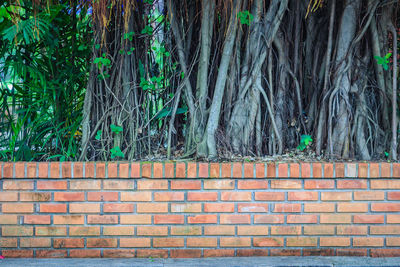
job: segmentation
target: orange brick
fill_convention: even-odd
[[[264,178],[266,177],[265,172],[265,164],[263,163],[257,163],[255,164],[256,174],[256,178]]]
[[[120,247],[150,247],[151,245],[150,241],[151,242],[150,238],[121,238],[120,241]]]
[[[48,180],[44,181],[38,180],[37,183],[37,189],[40,190],[63,190],[67,189],[67,182],[65,181],[50,181]]]
[[[187,200],[190,201],[216,201],[218,198],[218,193],[216,192],[188,192],[187,195]]]
[[[400,247],[400,238],[398,237],[387,237],[386,240],[386,245],[389,246],[393,246]]]
[[[129,164],[127,163],[120,163],[119,166],[119,177],[122,178],[129,178]]]
[[[87,192],[87,200],[90,201],[118,201],[118,192]],[[122,192],[121,195],[125,194],[125,192]],[[120,199],[123,201],[125,200]]]
[[[111,226],[103,226],[103,235],[134,235],[134,227],[126,226],[122,226],[117,227]]]
[[[0,202],[5,202],[18,201],[18,192],[0,192]],[[22,197],[27,196],[27,194],[32,194],[30,193],[22,193],[22,192],[20,193]],[[21,198],[21,201],[25,201],[27,200],[22,200]],[[28,200],[31,201],[33,200]]]
[[[38,202],[47,201],[51,200],[51,193],[45,193],[29,192],[23,193],[25,192],[21,192],[20,194],[19,192],[19,200],[22,201],[27,201]],[[9,200],[7,201],[14,201],[15,197],[14,197],[10,195],[8,197]],[[1,192],[0,194],[0,200],[1,198]],[[6,194],[7,194],[7,192],[3,192]],[[3,200],[1,201],[5,201],[7,200]],[[15,194],[17,194],[16,192]]]
[[[94,162],[86,162],[85,165],[85,177],[88,178],[93,178],[95,177],[94,172]]]
[[[155,192],[154,195],[154,200],[157,201],[183,201],[184,199],[184,192]]]
[[[57,213],[66,213],[67,211],[67,205],[65,204],[40,204],[40,212]]]
[[[16,238],[4,238],[0,239],[0,247],[4,249],[4,248],[8,248],[17,247],[18,245],[18,239]]]
[[[141,173],[143,178],[151,178],[151,173],[152,165],[149,163],[143,163],[141,167],[142,172]]]
[[[268,228],[268,226],[248,226],[240,225],[237,227],[238,231],[238,235],[252,236],[256,235],[268,235],[269,231]]]
[[[69,229],[69,235],[72,236],[95,236],[100,235],[100,226],[71,226]]]
[[[49,163],[45,162],[39,162],[38,165],[38,172],[39,170],[38,177],[41,178],[48,178],[49,176]]]
[[[301,235],[301,226],[271,226],[271,235],[281,235],[279,236],[286,235]]]
[[[262,201],[281,201],[285,200],[285,193],[283,192],[255,192],[255,200]]]
[[[49,238],[20,238],[20,247],[51,247],[51,239]]]
[[[276,164],[274,163],[268,163],[267,166],[267,177],[270,178],[275,178],[276,176]]]
[[[27,174],[27,178],[36,178],[37,176],[36,169],[36,165],[38,164],[31,162],[26,164]]]
[[[240,180],[242,181],[238,181],[238,189],[267,189],[268,187],[268,181],[266,180]]]
[[[101,181],[99,180],[73,180],[75,181],[70,181],[70,189],[73,190],[100,190],[101,188]]]
[[[201,238],[195,237],[197,238],[187,238],[187,247],[217,247],[217,238]]]
[[[349,214],[321,214],[320,219],[320,223],[340,224],[342,223],[346,224],[347,223],[351,223],[351,215]]]
[[[331,235],[335,234],[335,226],[327,225],[312,225],[306,226],[305,224],[304,229],[304,235]]]
[[[137,206],[137,212],[140,213],[164,213],[168,212],[168,204],[166,203],[138,203]]]
[[[70,202],[77,201],[84,201],[85,199],[85,197],[84,192],[54,192],[54,201],[66,201]]]
[[[34,211],[34,204],[22,203],[3,203],[2,206],[2,212],[5,213],[33,213]]]
[[[305,191],[301,192],[288,192],[288,200],[291,201],[305,201],[318,200],[318,192],[312,191]]]
[[[344,164],[342,163],[335,163],[335,177],[340,178],[345,177],[344,174],[345,176],[344,169]]]
[[[379,163],[372,163],[368,164],[370,165],[370,176],[368,177],[375,178],[379,178],[380,176]]]
[[[384,200],[385,196],[385,192],[383,191],[354,191],[354,200]]]
[[[288,213],[289,212],[301,212],[301,204],[295,203],[280,203],[278,204],[274,204],[274,212]]]
[[[254,164],[252,163],[244,163],[243,166],[244,174],[244,178],[254,178]]]
[[[195,163],[190,163],[190,161],[187,165],[187,174],[186,172],[187,178],[196,178],[197,176],[197,164]]]
[[[65,236],[67,235],[67,231],[66,227],[62,227],[46,226],[41,226],[43,227],[36,226],[35,228],[35,232],[36,236]]]
[[[153,178],[163,178],[163,164],[161,163],[154,163],[153,166]]]
[[[76,178],[83,178],[83,163],[81,162],[74,162],[73,169],[73,177]]]
[[[32,190],[34,187],[34,182],[32,181],[27,181],[9,180],[4,180],[3,183],[3,190],[19,190],[17,191],[24,190]]]
[[[100,204],[84,203],[71,203],[69,206],[69,212],[72,213],[99,213],[100,211]]]
[[[134,181],[132,180],[104,180],[103,183],[103,189],[106,190],[130,190],[134,189]]]
[[[199,180],[172,180],[171,183],[171,189],[176,190],[192,190],[201,189],[201,181]]]
[[[400,232],[400,226],[390,225],[378,226],[372,225],[374,226],[370,226],[370,234],[373,235],[398,235]]]
[[[289,247],[304,247],[313,246],[317,246],[317,240],[319,239],[312,237],[288,237],[286,240],[286,245]]]
[[[348,237],[320,237],[320,246],[325,247],[323,246],[336,247],[345,247],[350,246],[350,238]]]
[[[32,236],[33,234],[33,227],[29,226],[2,226],[2,236],[18,236],[16,237],[25,236]]]
[[[395,191],[393,192],[388,192],[387,195],[387,199],[390,200],[400,200],[400,191]]]
[[[221,200],[224,201],[251,201],[252,197],[251,196],[251,192],[239,192],[235,191],[237,192],[221,192]]]
[[[381,163],[381,176],[379,177],[386,178],[390,178],[391,176],[391,164],[389,163]]]
[[[216,180],[204,180],[204,189],[220,190],[233,189],[235,188],[235,181],[233,180],[220,179]]]
[[[106,167],[104,162],[96,162],[96,178],[105,178],[106,176],[106,169],[105,169]]]
[[[367,180],[363,180],[359,179],[357,180],[338,180],[337,183],[337,188],[340,189],[366,189],[367,187]]]
[[[168,227],[166,226],[138,226],[136,230],[137,232],[135,233],[139,236],[167,236],[168,234]]]
[[[332,178],[333,176],[333,164],[331,163],[324,163],[324,178]]]
[[[140,190],[164,190],[168,189],[168,181],[166,180],[138,180],[137,183],[137,189]]]
[[[204,229],[204,234],[207,235],[224,236],[235,235],[235,226],[225,225],[217,225],[215,226],[205,226]]]
[[[58,224],[84,224],[84,216],[82,215],[53,215],[53,223],[57,225]]]
[[[131,166],[131,178],[138,178],[142,177],[140,175],[140,163],[132,163]]]
[[[99,250],[70,250],[70,258],[100,258],[101,256],[101,251]]]
[[[151,215],[120,215],[120,223],[123,224],[131,224],[135,225],[136,224],[140,225],[147,224],[151,224]]]
[[[354,223],[384,223],[384,215],[369,215],[363,214],[361,215],[354,215],[353,220]]]
[[[384,240],[384,238],[378,237],[354,237],[353,240],[353,246],[356,247],[361,247],[359,246],[366,247],[379,247],[383,246]]]
[[[238,206],[238,212],[268,212],[268,204],[264,203],[240,203],[236,205]]]
[[[118,215],[88,215],[87,218],[87,223],[90,224],[118,224]]]
[[[14,164],[12,163],[4,163],[3,166],[3,178],[13,178],[13,170]]]
[[[284,242],[283,238],[273,237],[269,238],[259,237],[254,237],[253,240],[253,245],[256,247],[276,247],[283,246]]]
[[[60,163],[58,162],[51,162],[50,165],[50,178],[60,178]]]
[[[201,256],[201,250],[187,249],[181,249],[179,250],[170,250],[171,258],[200,258]]]
[[[400,164],[398,163],[393,163],[392,165],[393,173],[392,178],[400,178]]]
[[[14,163],[14,169],[15,167],[14,175],[15,173],[15,178],[23,178],[27,177],[25,175],[25,163],[21,162],[16,162],[18,163]]]
[[[287,218],[287,223],[302,223],[300,224],[309,223],[317,223],[317,219],[318,219],[316,215],[288,215]]]
[[[396,223],[400,223],[400,215],[394,214],[387,214],[387,223],[391,223],[389,224]]]
[[[133,204],[128,204],[110,203],[106,203],[104,204],[103,205],[103,212],[108,213],[112,212],[112,213],[116,212],[120,213],[127,212],[131,213],[134,211],[134,207]]]
[[[6,258],[33,258],[33,250],[23,250],[20,249],[16,250],[2,250],[2,256],[4,256]]]
[[[130,249],[108,249],[103,251],[103,257],[106,258],[131,258],[135,257],[135,251]]]
[[[171,229],[171,235],[185,235],[183,236],[189,235],[187,236],[196,235],[202,235],[202,227],[200,226],[172,226]]]
[[[350,212],[354,213],[361,212],[367,212],[368,210],[368,203],[338,203],[337,206],[337,211],[340,212]]]
[[[232,249],[206,249],[204,250],[203,250],[205,259],[206,258],[211,257],[233,257],[235,251]]]
[[[245,215],[227,214],[221,214],[220,217],[220,224],[250,224],[251,219],[250,215]]]
[[[184,238],[153,238],[153,247],[184,247]]]
[[[368,178],[368,164],[366,163],[359,163],[358,166],[358,177],[363,178]]]
[[[138,202],[147,202],[152,200],[152,193],[150,192],[121,192],[121,201]]]
[[[337,235],[367,235],[368,231],[368,227],[366,226],[362,226],[344,225],[338,225],[337,228]]]
[[[333,189],[334,187],[334,180],[306,180],[304,185],[304,189]]]
[[[381,211],[390,212],[399,212],[400,210],[400,203],[372,203],[371,205],[371,209],[372,211],[383,212]]]
[[[204,203],[204,212],[234,212],[234,203]]]
[[[301,163],[301,176],[302,178],[306,178],[311,177],[311,164],[309,163]],[[321,172],[321,165],[320,165],[315,168],[315,169],[313,168],[316,173],[316,176],[313,177],[320,177],[322,176],[320,172]]]
[[[232,177],[235,178],[242,178],[243,176],[242,171],[242,167],[243,169],[242,163],[233,163],[232,168]]]
[[[185,178],[186,176],[186,164],[184,163],[176,163],[175,169],[176,167],[176,173],[175,177],[178,178]]]
[[[50,224],[51,222],[51,220],[50,215],[25,215],[24,218],[24,224]]]
[[[254,223],[257,224],[282,224],[284,221],[284,215],[255,215],[254,218]]]
[[[141,258],[150,258],[148,257],[157,258],[168,258],[168,250],[157,249],[153,249],[149,250],[149,249],[144,250],[138,249],[136,252],[136,257]]]
[[[274,189],[300,189],[302,188],[302,184],[301,180],[272,180],[271,183],[271,188]]]
[[[371,189],[392,189],[390,190],[396,189],[400,189],[400,181],[399,179],[389,180],[384,180],[376,179],[378,180],[373,179],[372,181],[371,179]]]
[[[231,178],[232,174],[231,176],[231,163],[221,163],[221,177],[227,178]]]
[[[220,247],[250,247],[251,245],[251,238],[249,237],[221,237],[220,240]]]
[[[218,178],[220,175],[219,176],[220,168],[218,163],[211,163],[210,166],[210,176],[208,177],[213,178]]]
[[[167,178],[175,178],[174,173],[174,164],[172,163],[165,163],[164,166],[164,177]]]
[[[198,177],[205,178],[211,177],[209,175],[209,164],[207,163],[200,163],[198,164],[199,166]]]
[[[289,177],[288,176],[288,164],[284,163],[280,163],[279,165],[278,163],[278,177],[283,178]]]
[[[189,224],[195,224],[200,223],[204,224],[211,223],[217,223],[217,215],[197,215],[195,216],[191,216],[187,218]]]
[[[0,225],[7,224],[17,224],[18,222],[18,216],[16,215],[1,215],[0,213]]]
[[[291,163],[290,166],[290,173],[289,177],[294,178],[300,178],[300,167],[298,163]]]
[[[100,248],[113,247],[117,247],[117,239],[113,238],[87,238],[87,248]]]
[[[321,200],[324,201],[350,201],[352,198],[352,192],[322,192],[321,195]]]
[[[186,203],[182,204],[171,204],[171,212],[188,213],[195,213],[202,212],[202,208],[201,203]]]
[[[154,224],[183,224],[184,222],[184,216],[182,215],[154,215]]]
[[[111,162],[107,164],[107,177],[110,178],[117,178],[118,176],[118,164],[114,162]]]
[[[62,162],[62,166],[61,170],[62,178],[70,178],[72,177],[71,166],[71,162]]]

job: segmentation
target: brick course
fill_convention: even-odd
[[[0,163],[0,254],[9,257],[188,257],[325,255],[330,256],[400,256],[400,194],[399,163],[277,163],[179,163],[77,162],[19,163]]]

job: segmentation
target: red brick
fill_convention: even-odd
[[[317,243],[318,239],[313,237],[288,237],[286,240],[286,245],[289,247],[298,247],[317,246]]]
[[[0,239],[0,247],[4,249],[5,248],[10,248],[17,247],[18,245],[18,239],[16,238],[4,238]]]
[[[118,201],[118,192],[87,192],[87,200],[90,201]],[[125,193],[120,193],[123,194]]]
[[[354,191],[354,200],[384,200],[385,196],[385,192],[383,191],[379,191],[373,190],[375,191]]]
[[[284,221],[284,215],[255,215],[254,218],[254,223],[257,224],[282,224]]]
[[[138,203],[137,206],[137,213],[164,213],[168,212],[168,204],[166,203]]]
[[[144,250],[140,249],[136,251],[136,257],[141,258],[150,258],[148,257],[157,258],[168,258],[168,250],[157,249],[153,249],[149,250],[149,249]]]
[[[71,166],[72,163],[70,162],[62,162],[62,170],[61,168],[62,172],[62,178],[70,178],[72,177]]]
[[[36,258],[66,258],[67,256],[67,251],[65,250],[36,250]]]
[[[320,219],[320,223],[340,224],[346,224],[351,223],[351,215],[349,214],[321,214]]]
[[[107,173],[108,171],[107,177],[110,178],[117,178],[118,176],[118,164],[114,162],[111,162],[107,164]]]
[[[302,184],[301,180],[272,180],[271,183],[271,188],[274,189],[300,189],[302,188]]]
[[[168,234],[168,227],[166,226],[138,226],[136,232],[137,230],[136,234],[139,236],[167,236]]]
[[[135,202],[144,202],[151,201],[152,199],[152,192],[121,192],[121,201],[126,202],[124,201]]]
[[[384,223],[384,215],[371,215],[364,214],[360,215],[354,215],[353,220],[354,223],[369,223],[367,224],[374,223]]]
[[[288,177],[295,178],[300,178],[300,167],[298,163],[291,163],[290,166],[290,176]]]
[[[87,223],[90,224],[118,224],[118,215],[88,215],[87,218]]]
[[[227,225],[218,225],[214,226],[205,226],[204,229],[204,233],[207,237],[207,235],[224,236],[235,235],[235,226]]]
[[[398,163],[393,163],[392,167],[393,169],[393,173],[392,178],[400,178],[400,164]]]
[[[251,220],[251,219],[250,215],[245,214],[247,215],[228,214],[221,214],[220,217],[220,224],[250,224]]]
[[[387,199],[390,200],[400,200],[400,191],[394,191],[392,192],[388,192],[387,195]]]
[[[288,164],[284,163],[280,163],[279,165],[278,163],[278,177],[281,178],[287,178],[288,176]]]
[[[18,162],[14,164],[15,170],[15,178],[25,178],[25,163],[21,162]]]
[[[238,182],[238,189],[267,189],[268,187],[268,181],[266,180],[241,180],[239,181]]]
[[[390,225],[383,225],[378,226],[375,225],[371,226],[370,227],[370,234],[373,235],[398,235],[400,231],[400,226]]]
[[[283,192],[255,192],[255,200],[260,201],[281,201],[285,200],[285,193]]]
[[[140,190],[164,190],[168,189],[168,181],[166,180],[141,180],[137,181],[137,189]]]
[[[331,225],[312,225],[306,226],[305,224],[304,229],[304,235],[334,235],[335,233],[335,226]]]
[[[0,202],[5,202],[18,201],[18,192],[0,192]],[[32,194],[30,193],[22,193],[22,192],[20,193],[22,197],[21,201],[27,201],[24,199],[27,194]],[[32,201],[33,200],[28,200],[28,201]]]
[[[19,190],[17,191],[24,190],[32,190],[34,187],[34,182],[32,181],[27,181],[9,180],[4,180],[3,183],[3,190]]]
[[[85,177],[88,178],[92,178],[96,177],[94,175],[94,162],[86,162],[85,165]]]
[[[256,174],[256,178],[264,178],[266,177],[265,172],[265,164],[263,163],[257,163],[255,164]]]
[[[184,247],[184,238],[153,238],[153,247],[169,247],[167,248],[174,247]]]
[[[60,238],[58,239],[53,239],[53,247],[56,248],[84,248],[84,239],[82,238]]]
[[[301,235],[301,226],[271,226],[271,235],[280,235],[278,236],[287,235]]]
[[[186,203],[182,204],[171,204],[171,212],[184,213],[195,213],[202,212],[202,204],[200,203]]]
[[[172,226],[171,229],[171,235],[177,235],[181,236],[181,235],[185,236],[198,235],[202,235],[202,227],[200,226]]]
[[[154,224],[183,224],[184,222],[184,216],[182,215],[154,215]]]
[[[352,192],[322,192],[321,195],[321,200],[324,201],[351,201],[352,197]]]
[[[184,192],[155,192],[154,195],[154,200],[157,201],[183,201],[184,199]]]
[[[332,178],[333,176],[333,164],[331,163],[324,163],[324,178]]]
[[[207,238],[194,237],[190,238],[187,238],[186,243],[187,241],[187,247],[217,247],[217,238]]]
[[[329,246],[330,247],[345,247],[350,246],[350,238],[348,237],[320,237],[320,246],[323,247]]]
[[[302,178],[306,178],[311,177],[311,164],[309,163],[301,163],[301,176]],[[316,177],[321,177],[320,173],[318,172],[321,172],[321,167],[319,164],[319,168],[314,169],[315,172],[317,172],[317,176],[313,176]]]
[[[54,192],[54,201],[67,201],[69,202],[74,201],[84,201],[85,199],[85,197],[84,192]]]
[[[250,247],[251,245],[251,238],[249,237],[221,237],[220,240],[220,247]]]
[[[131,213],[134,211],[134,207],[133,204],[129,204],[111,203],[107,203],[103,204],[103,212],[108,213],[116,213],[114,212],[122,213],[126,212]]]
[[[100,211],[100,204],[84,203],[71,203],[69,206],[69,212],[72,213],[99,213]]]
[[[51,239],[49,238],[20,238],[20,247],[51,247]]]
[[[298,223],[302,224],[307,223],[317,223],[317,216],[315,215],[287,215],[287,223]]]
[[[131,258],[135,257],[135,252],[134,250],[126,249],[108,249],[103,251],[103,257],[106,258]]]
[[[200,163],[198,164],[199,170],[198,177],[204,178],[208,178],[209,176],[209,164],[207,163]]]
[[[305,191],[301,192],[288,192],[288,200],[291,201],[305,201],[318,200],[318,192],[312,191]]]
[[[106,166],[104,162],[96,162],[96,178],[105,178],[106,176]]]
[[[376,179],[378,180],[371,180],[371,189],[400,189],[400,179],[386,180]]]
[[[335,163],[335,176],[336,178],[340,178],[345,177],[344,174],[345,176],[344,169],[344,164],[342,163]]]
[[[238,206],[238,212],[268,212],[268,204],[266,203],[240,203],[236,205]]]
[[[400,257],[400,249],[371,249],[370,252],[370,256],[373,257]]]
[[[318,248],[314,249],[303,249],[303,256],[334,256],[334,252],[335,253],[333,249],[327,249]]]
[[[53,215],[53,223],[56,224],[84,224],[84,216],[82,215]]]
[[[367,187],[367,180],[364,180],[358,179],[356,180],[338,180],[337,183],[337,188],[340,189],[366,189]]]
[[[187,163],[187,178],[196,178],[197,176],[197,163]]]
[[[151,224],[151,215],[120,215],[120,224],[140,224],[138,225],[147,224]]]
[[[199,223],[203,224],[212,223],[217,223],[217,215],[198,215],[194,216],[191,216],[187,218],[189,224],[195,224]]]
[[[362,212],[367,212],[368,210],[368,203],[338,203],[337,206],[337,211],[340,212],[349,212],[353,213]]]
[[[129,178],[129,163],[120,163],[119,166],[119,177],[122,178]]]
[[[264,256],[268,256],[268,250],[266,249],[238,249],[237,252],[237,256],[240,257],[255,257]]]
[[[383,211],[388,212],[399,212],[400,210],[400,203],[372,203],[371,205],[371,209],[372,211],[383,212]]]
[[[378,178],[380,177],[379,164],[380,163],[370,163],[369,166],[370,164],[369,169],[370,167],[370,173],[369,177],[374,178]]]
[[[213,178],[219,178],[220,174],[219,176],[220,168],[218,163],[211,163],[210,166],[210,176],[208,177]]]
[[[365,257],[369,254],[368,253],[367,249],[338,249],[336,250],[337,256],[344,256],[361,257]]]
[[[277,204],[274,204],[274,212],[286,213],[295,212],[301,212],[301,204],[297,203],[281,203]]]
[[[153,166],[153,178],[163,178],[163,164],[161,163],[154,163]]]
[[[237,227],[238,235],[252,236],[256,235],[260,235],[264,236],[269,234],[268,226],[248,226],[240,225],[238,226]]]
[[[70,258],[100,258],[101,256],[101,251],[99,250],[70,250]]]
[[[2,256],[4,256],[6,258],[33,258],[33,250],[23,250],[20,249],[16,250],[2,250]]]
[[[73,180],[75,181],[70,181],[70,189],[73,190],[100,190],[101,188],[101,181],[99,180]]]
[[[301,256],[301,250],[299,249],[271,249],[270,251],[271,255],[269,256]]]
[[[171,258],[200,258],[201,256],[201,250],[187,249],[182,249],[180,250],[172,250],[170,251],[171,255]]]
[[[232,249],[206,249],[204,250],[203,250],[205,259],[206,258],[209,257],[233,257],[235,251]]]
[[[33,227],[29,226],[2,226],[2,236],[18,236],[16,237],[25,236],[32,236],[33,234]]]
[[[226,178],[231,178],[232,174],[231,176],[231,163],[221,163],[221,177]]]
[[[69,235],[72,236],[96,236],[100,235],[100,226],[71,226],[69,229]]]
[[[90,248],[100,248],[113,247],[117,247],[117,239],[113,238],[88,238],[87,241],[87,247]]]
[[[83,178],[83,163],[81,162],[74,162],[73,167],[73,177],[76,178]]]
[[[366,163],[359,163],[358,166],[358,177],[363,178],[368,178],[368,164]]]
[[[251,201],[251,192],[221,192],[221,200],[226,201]]]
[[[34,211],[34,205],[29,203],[3,203],[2,206],[2,212],[5,213],[33,213]]]
[[[175,178],[174,173],[174,164],[172,163],[165,163],[164,166],[164,177],[167,178]]]
[[[245,163],[243,164],[244,174],[244,178],[254,178],[254,164],[252,163]]]
[[[220,179],[213,179],[211,180],[204,180],[204,189],[221,190],[234,189],[235,187],[235,182],[234,180]]]
[[[17,224],[18,220],[18,216],[16,215],[1,215],[0,213],[0,225],[7,224]]]
[[[151,242],[150,238],[121,238],[120,241],[120,247],[149,247],[151,246]]]
[[[204,212],[234,212],[234,203],[204,203]]]
[[[384,238],[378,237],[354,237],[353,240],[353,246],[356,247],[361,247],[359,246],[366,247],[379,247],[383,246],[384,242]]]
[[[176,163],[176,173],[175,177],[178,178],[185,178],[186,176],[186,164],[184,163]]]
[[[216,192],[188,192],[187,195],[187,200],[190,201],[216,201],[218,198],[218,193]]]
[[[67,181],[51,181],[47,180],[43,181],[39,180],[37,182],[37,189],[40,190],[66,190],[67,188]]]
[[[148,163],[142,163],[141,168],[141,174],[142,178],[151,178],[152,166],[152,164]]]
[[[34,163],[31,162],[26,164],[27,174],[27,178],[36,178],[37,176],[36,169],[36,165],[38,164]]]
[[[48,178],[60,178],[60,163],[58,162],[51,162],[50,165],[50,177]]]
[[[253,240],[253,245],[256,247],[278,247],[283,246],[284,242],[284,240],[283,238],[273,237],[269,238],[261,237],[254,237]]]
[[[131,166],[131,178],[138,178],[142,177],[140,175],[140,163],[132,163]]]
[[[50,215],[25,215],[24,218],[24,224],[50,224],[51,222],[51,220]]]
[[[275,178],[276,176],[276,167],[275,163],[268,163],[267,166],[267,177],[270,178]]]
[[[304,189],[333,189],[335,185],[334,182],[334,180],[306,180],[304,185]]]
[[[40,212],[55,213],[66,213],[67,211],[67,205],[65,204],[40,204]]]
[[[199,180],[172,180],[171,183],[171,189],[176,190],[192,190],[201,189],[201,181]]]
[[[232,177],[235,178],[241,178],[243,177],[242,170],[243,166],[242,163],[233,163],[232,168]]]
[[[4,163],[3,166],[3,178],[13,178],[13,172],[14,164],[12,163]]]
[[[66,236],[67,234],[67,228],[65,227],[44,226],[38,227],[40,226],[38,226],[35,227],[35,232],[36,236]]]

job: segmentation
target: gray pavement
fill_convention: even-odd
[[[212,258],[190,259],[139,259],[135,258],[131,259],[45,259],[6,259],[0,260],[0,266],[14,267],[61,267],[65,266],[82,267],[100,266],[121,267],[137,267],[141,266],[150,267],[187,267],[185,266],[195,267],[199,266],[204,267],[240,267],[255,266],[266,267],[303,266],[315,267],[352,266],[356,267],[367,266],[400,266],[400,258],[379,258],[357,257],[245,257],[233,257],[231,258]]]

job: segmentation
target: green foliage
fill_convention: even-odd
[[[313,140],[311,136],[309,135],[301,135],[301,138],[299,146],[297,148],[298,150],[303,151],[310,145],[311,145],[311,144]]]
[[[119,146],[116,146],[110,150],[111,154],[111,159],[113,159],[117,157],[124,158],[125,156],[123,152],[121,150]]]
[[[102,132],[101,130],[98,130],[96,133],[95,139],[97,140],[101,140]]]
[[[377,60],[377,64],[382,65],[382,67],[385,69],[383,70],[387,70],[389,69],[389,65],[390,61],[389,60],[392,55],[392,53],[387,53],[384,57],[376,56],[375,55],[376,62]]]
[[[254,17],[248,10],[244,10],[246,11],[242,11],[238,13],[238,16],[237,14],[239,20],[242,25],[245,25],[243,24],[250,26],[250,24],[252,21]]]
[[[112,124],[110,126],[112,132],[116,134],[119,134],[123,132],[123,127]]]

